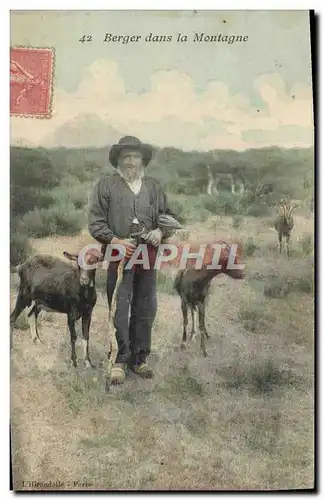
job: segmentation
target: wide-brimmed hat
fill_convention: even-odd
[[[119,140],[118,144],[113,145],[109,153],[109,160],[111,164],[116,168],[118,164],[118,160],[120,153],[123,148],[128,148],[138,150],[140,151],[143,157],[143,163],[145,167],[149,164],[152,158],[153,152],[152,147],[148,144],[142,143],[137,137],[131,136],[125,136]]]

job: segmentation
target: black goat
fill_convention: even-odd
[[[67,259],[77,262],[77,267],[72,266],[57,258],[44,255],[35,255],[16,268],[20,279],[19,289],[15,307],[10,317],[10,323],[12,327],[24,309],[34,304],[27,316],[34,316],[34,322],[31,330],[34,343],[38,337],[37,318],[42,309],[66,314],[71,340],[71,359],[73,366],[77,366],[75,346],[77,336],[75,328],[75,322],[82,317],[82,331],[84,346],[84,359],[86,366],[92,366],[89,355],[89,331],[93,308],[96,303],[97,298],[95,286],[95,277],[96,269],[86,269],[80,266],[78,262],[78,255],[62,252]],[[84,256],[84,263],[91,267],[101,261],[103,256],[97,249],[92,248],[87,250]]]
[[[227,269],[227,265],[230,252],[230,247],[224,242],[216,242],[227,247],[222,249],[218,263],[222,267],[219,269],[207,269],[207,265],[211,263],[211,259],[204,259],[203,264],[201,269],[196,269],[189,267],[183,270],[179,270],[174,281],[174,287],[181,298],[181,306],[183,318],[183,335],[181,347],[185,349],[187,340],[188,312],[188,308],[191,311],[192,327],[190,339],[195,333],[195,311],[198,311],[198,317],[201,345],[201,349],[204,356],[207,356],[205,341],[209,337],[205,323],[205,308],[206,298],[211,284],[211,280],[217,275],[221,273],[225,273],[235,279],[241,279],[244,277],[242,269]],[[234,260],[235,265],[240,263],[240,256],[238,253]]]

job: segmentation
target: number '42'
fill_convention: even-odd
[[[81,43],[87,42],[91,42],[92,40],[92,35],[83,35],[79,40],[79,42],[83,42]]]

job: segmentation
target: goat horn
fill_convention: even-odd
[[[297,209],[297,205],[294,205],[289,209],[288,214],[290,216],[292,212],[296,207]]]

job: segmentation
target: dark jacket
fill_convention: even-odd
[[[91,236],[101,243],[105,244],[110,243],[113,237],[126,238],[130,237],[131,224],[134,216],[143,224],[147,231],[156,229],[157,225],[157,218],[159,214],[166,213],[173,215],[169,208],[166,195],[162,187],[154,178],[143,176],[141,189],[138,195],[135,195],[124,180],[118,173],[103,175],[94,188],[90,202],[88,221],[88,228]],[[164,232],[163,237],[170,236],[175,233],[173,230],[172,234]]]

